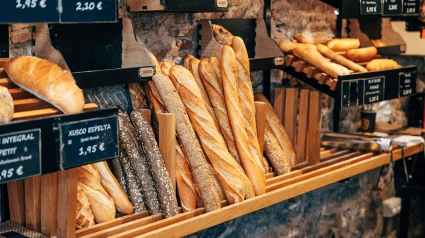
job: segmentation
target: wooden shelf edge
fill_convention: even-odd
[[[275,190],[265,194],[243,202],[225,207],[221,209],[194,217],[141,235],[136,237],[166,237],[170,236],[177,237],[182,237],[211,227],[250,213],[267,207],[314,190],[357,175],[384,165],[390,163],[390,153],[385,153],[363,161],[331,171],[327,173],[307,179],[280,189]],[[405,158],[423,151],[424,145],[417,145],[404,148]],[[401,158],[402,149],[397,149],[393,151],[393,161],[400,160]]]

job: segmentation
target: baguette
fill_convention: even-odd
[[[299,43],[314,43],[313,41],[307,38],[301,34],[296,34],[293,36],[294,40],[295,40]]]
[[[204,86],[212,103],[213,107],[219,123],[221,132],[226,142],[229,151],[237,162],[241,164],[239,156],[237,150],[229,119],[226,107],[223,91],[222,82],[218,80],[214,70],[211,65],[206,62],[201,62],[199,66],[199,73],[201,77]]]
[[[208,168],[208,164],[202,151],[201,147],[193,129],[191,126],[190,120],[185,110],[185,108],[171,80],[166,75],[154,75],[153,80],[168,111],[175,114],[176,120],[176,130],[188,159],[195,181],[200,191],[205,210],[207,212],[219,209],[221,206],[219,197],[219,193],[214,184],[213,177]]]
[[[268,163],[262,154],[260,148],[258,140],[255,116],[255,105],[251,79],[250,78],[250,70],[249,59],[247,51],[245,45],[243,41],[240,37],[233,37],[232,47],[235,53],[237,63],[238,93],[241,107],[244,118],[245,126],[249,142],[250,150],[254,160],[258,167],[262,168],[265,173],[269,171],[269,167]]]
[[[77,230],[80,229],[87,228],[92,226],[95,225],[94,216],[90,207],[91,206],[86,194],[78,184],[77,186],[77,193],[76,218],[76,222]]]
[[[95,217],[96,223],[101,223],[115,219],[116,212],[113,199],[107,193],[101,183],[101,179],[99,173],[90,165],[86,165],[78,168],[78,186],[85,192],[90,203],[92,211]]]
[[[341,68],[337,67],[324,58],[318,51],[314,50],[298,48],[295,48],[293,52],[296,56],[304,60],[323,71],[324,72],[337,79],[339,75],[343,75],[346,74]]]
[[[245,184],[245,175],[242,169],[229,152],[225,142],[214,123],[203,102],[200,91],[196,84],[194,77],[184,68],[180,66],[173,66],[170,71],[170,77],[178,92],[186,108],[186,110],[197,134],[205,153],[211,162],[213,167],[217,173],[229,204],[237,203],[242,201],[246,198],[254,197],[254,192],[251,184]]]
[[[141,111],[136,111],[131,112],[131,119],[136,131],[139,141],[141,144],[149,165],[151,173],[155,183],[156,189],[157,187],[158,196],[163,212],[164,217],[168,218],[179,214],[177,201],[176,197],[171,180],[165,166],[164,160],[161,154],[152,128],[147,120],[143,115]]]
[[[108,193],[113,200],[116,208],[118,212],[128,215],[133,213],[134,209],[127,196],[124,192],[117,180],[112,173],[109,168],[106,162],[102,161],[92,165],[95,170],[100,174],[101,182],[102,185]]]
[[[209,63],[209,58],[207,57],[201,57],[200,61],[202,61],[200,62],[204,61],[208,63]]]
[[[169,75],[169,71],[171,67],[175,65],[173,62],[162,62],[160,66],[161,68],[162,73],[168,76]]]
[[[271,163],[274,170],[279,175],[285,174],[290,172],[291,170],[291,163],[283,151],[279,143],[271,130],[268,126],[266,126],[264,150],[267,157]]]
[[[129,91],[133,110],[140,109],[147,109],[148,107],[148,103],[145,92],[144,91],[141,83],[129,83],[128,86]]]
[[[222,45],[231,45],[233,36],[229,31],[222,26],[221,25],[213,24],[212,23],[212,28],[213,34],[217,42],[221,44]]]
[[[151,58],[154,63],[155,67],[155,71],[157,75],[158,74],[162,73],[161,68],[159,65],[159,63],[157,59],[153,53],[149,51],[149,54]]]
[[[117,179],[120,185],[123,190],[127,195],[129,194],[128,189],[126,182],[126,181],[123,168],[119,158],[114,158],[112,161],[113,169],[113,173],[114,175]]]
[[[237,69],[237,63],[235,54],[233,50],[230,46],[224,46],[222,50],[222,58],[221,67],[225,100],[230,122],[238,151],[243,167],[249,179],[254,187],[255,194],[260,195],[265,193],[265,175],[262,168],[255,163],[250,151],[248,137],[245,129],[245,125],[238,94]]]
[[[211,57],[210,60],[210,64],[212,67],[217,77],[218,82],[221,86],[222,88],[222,79],[221,66],[221,62],[218,58],[214,57]]]
[[[36,57],[24,56],[20,56],[7,61],[5,65],[5,69],[10,79],[16,84],[43,100],[48,102],[66,114],[83,112],[84,100],[84,96],[82,91],[76,84],[71,72],[64,70],[54,63]]]
[[[190,70],[190,60],[196,57],[192,56],[194,55],[188,54],[187,54],[184,59],[184,67],[189,70]]]
[[[366,47],[368,48],[353,49],[349,50],[345,53],[345,57],[350,60],[357,63],[366,62],[368,62],[374,59],[374,58],[377,54],[377,49],[374,47]]]
[[[360,47],[360,40],[355,38],[342,38],[338,39],[333,39],[327,42],[326,45],[327,47],[336,52],[344,52],[351,49],[356,49]]]
[[[286,131],[277,115],[275,113],[273,107],[266,97],[260,93],[256,93],[254,96],[255,100],[265,102],[267,105],[266,117],[267,123],[273,133],[278,141],[286,157],[290,162],[293,167],[296,163],[296,158],[295,151],[292,144],[290,139]]]
[[[13,98],[12,97],[7,88],[5,87],[0,86],[0,108],[2,108],[0,111],[0,124],[7,123],[11,122],[13,118],[14,110]]]
[[[220,128],[216,118],[211,102],[205,89],[202,83],[202,81],[199,74],[199,66],[200,60],[199,60],[195,58],[190,60],[190,71],[194,77],[196,83],[200,90],[201,95],[204,103],[209,113],[212,117],[216,128]]]
[[[317,49],[315,45],[314,44],[304,43],[297,43],[287,40],[283,40],[279,42],[279,46],[282,51],[285,52],[291,52],[296,48],[310,49],[315,50]]]
[[[396,61],[389,59],[377,59],[370,61],[366,66],[366,68],[370,71],[378,71],[383,70],[396,69],[400,67],[398,63]]]
[[[367,69],[342,56],[336,53],[324,45],[322,44],[316,44],[317,49],[319,53],[328,58],[329,58],[334,61],[343,66],[347,67],[347,68],[352,70],[355,72],[367,72]]]
[[[387,46],[386,42],[381,39],[377,39],[375,40],[371,40],[372,44],[376,47],[378,48],[381,47],[385,47]]]

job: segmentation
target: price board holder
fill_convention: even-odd
[[[360,0],[360,14],[363,15],[381,15],[382,13],[382,7],[381,0]]]
[[[29,130],[10,133],[0,135],[0,184],[6,183],[11,181],[18,180],[39,175],[41,175],[41,129],[32,129],[34,130]]]
[[[411,71],[413,72],[400,72],[399,77],[399,97],[403,97],[410,96],[416,93],[416,80],[417,72],[415,71]]]
[[[108,116],[110,117],[99,118],[67,123],[61,123],[59,126],[60,152],[60,168],[63,170],[108,159],[111,159],[118,156],[118,125],[117,116]]]
[[[404,0],[403,13],[405,15],[419,15],[420,4],[420,0]]]
[[[401,0],[384,0],[383,9],[383,15],[386,16],[402,15],[403,13],[403,1]]]

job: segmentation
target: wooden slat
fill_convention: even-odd
[[[307,125],[308,117],[309,93],[309,90],[301,90],[300,97],[299,109],[298,124],[296,141],[295,146],[296,151],[297,161],[298,164],[303,162],[306,161],[306,155],[307,137],[307,133],[308,129]]]
[[[34,111],[19,112],[15,113],[13,117],[13,120],[19,120],[35,118],[39,118],[39,117],[55,115],[63,113],[61,111],[55,108],[46,108],[48,109],[32,110]],[[84,111],[93,110],[98,108],[98,107],[95,103],[84,104]]]
[[[58,210],[57,227],[58,225],[57,233],[58,237],[75,237],[76,229],[76,216],[77,194],[77,181],[78,169],[76,168],[58,172]]]
[[[25,207],[26,223],[26,227],[32,230],[39,232],[41,231],[41,200],[40,202],[41,196],[40,190],[41,182],[41,176],[37,176],[31,178],[25,179]]]
[[[58,203],[57,199],[58,197],[57,190],[58,186],[57,181],[58,177],[58,173],[50,173],[52,174],[42,175],[41,178],[41,195],[42,193],[41,200],[41,233],[50,237],[55,237],[57,234],[57,229],[56,225],[57,219],[57,213]]]
[[[282,123],[283,123],[284,120],[285,106],[286,92],[286,88],[276,88],[275,91],[274,106],[274,110],[276,114]]]
[[[8,79],[6,78],[0,78],[0,86],[1,86],[9,88],[17,88],[18,86],[16,85]]]
[[[15,110],[15,114],[17,112],[23,112],[27,111],[44,109],[53,107],[52,106],[52,105],[48,103],[37,98],[30,98],[26,99],[13,100]]]
[[[265,175],[266,179],[273,178],[271,177],[275,176],[275,173],[266,173]]]
[[[14,100],[24,99],[29,98],[35,98],[35,96],[20,88],[13,88],[8,90]]]
[[[293,55],[287,55],[285,59],[285,64],[287,67],[292,65],[294,60],[296,57]]]
[[[6,78],[7,76],[7,74],[4,68],[0,68],[0,78]]]
[[[320,139],[321,123],[321,102],[322,104],[321,96],[319,92],[312,91],[310,92],[309,105],[309,111],[308,116],[309,114],[308,126],[307,147],[308,165],[312,165],[320,163],[320,145],[321,137]]]
[[[307,166],[308,166],[308,162],[306,161],[303,162],[298,164],[291,167],[291,171],[293,171],[301,169]]]
[[[25,210],[25,191],[24,186],[25,188],[24,180],[18,180],[20,181],[16,181],[7,183],[8,195],[9,202],[10,216],[10,220],[23,226],[25,226],[26,221]]]
[[[291,178],[299,176],[303,174],[303,171],[301,170],[297,170],[289,173],[274,177],[266,180],[266,186],[270,186],[271,185],[285,180]]]
[[[264,150],[265,130],[267,122],[266,120],[266,116],[267,104],[264,102],[255,102],[255,114],[256,118],[257,136],[260,148],[261,154],[262,155],[264,154]]]
[[[10,59],[8,58],[0,58],[0,68],[4,68],[5,67],[5,63]]]
[[[325,156],[321,156],[320,161],[322,162],[336,158],[340,156],[342,156],[350,153],[350,151],[348,150],[344,150],[338,151],[335,149],[330,149],[335,152],[333,152],[330,154]]]
[[[320,152],[322,152],[326,150],[325,148],[320,148]]]
[[[296,130],[297,124],[298,94],[298,89],[296,88],[287,88],[286,91],[285,107],[285,111],[284,126],[287,131],[287,132],[292,144],[295,145],[296,143]]]
[[[150,109],[138,109],[138,111],[141,111],[143,115],[147,120],[149,123],[150,124],[152,125],[151,120],[152,120],[152,116],[151,112],[152,113]]]
[[[157,118],[159,126],[159,147],[160,151],[165,163],[166,168],[169,174],[171,182],[173,186],[175,193],[176,191],[176,132],[176,122],[174,113],[158,113]]]
[[[321,158],[331,155],[331,154],[336,152],[339,150],[335,149],[329,149],[331,150],[321,151],[320,152],[320,158]]]
[[[305,68],[309,66],[309,64],[307,62],[303,61],[300,60],[299,62],[298,60],[294,66],[296,72],[303,72]]]

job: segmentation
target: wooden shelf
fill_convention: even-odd
[[[109,223],[100,224],[90,228],[77,231],[76,236],[79,237],[182,237],[208,228],[267,207],[311,191],[390,163],[390,153],[385,153],[377,155],[373,153],[360,154],[360,152],[346,151],[338,151],[334,149],[322,150],[321,151],[321,163],[316,165],[311,166],[301,165],[299,169],[287,174],[275,177],[272,173],[267,174],[267,193],[240,203],[222,207],[222,209],[207,213],[201,208],[169,218],[163,220],[161,214],[146,217],[146,214],[136,214],[126,218],[119,218]],[[417,145],[404,148],[404,153],[406,157],[416,154],[423,151],[423,145]],[[398,148],[393,150],[393,160],[401,160],[402,149]]]

